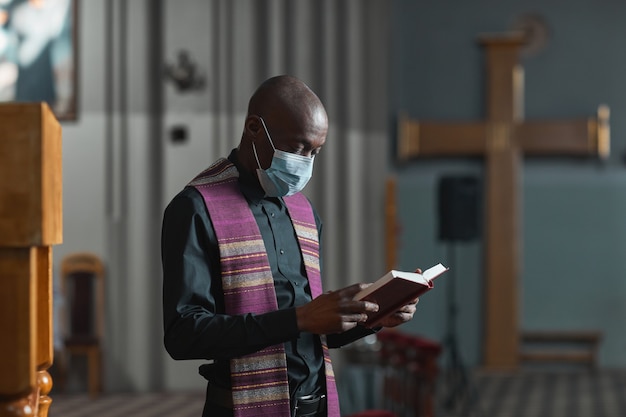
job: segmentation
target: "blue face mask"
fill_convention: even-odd
[[[270,167],[265,170],[261,169],[255,145],[253,144],[253,151],[259,167],[256,171],[260,184],[268,197],[276,197],[289,196],[301,191],[306,185],[312,176],[314,156],[308,157],[278,150],[274,146],[272,139],[262,118],[260,119],[268,139],[274,151],[272,161]]]

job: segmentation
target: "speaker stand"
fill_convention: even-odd
[[[458,307],[456,295],[456,274],[454,266],[455,251],[454,250],[454,241],[448,244],[448,261],[450,270],[446,279],[447,283],[447,333],[444,340],[445,364],[445,372],[444,376],[445,388],[444,406],[447,411],[458,410],[460,411],[459,417],[469,416],[477,400],[477,393],[475,388],[472,384],[466,367],[461,356],[458,348],[457,331],[456,321],[458,312]]]

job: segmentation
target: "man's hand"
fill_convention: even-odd
[[[419,301],[419,298],[416,298],[409,303],[405,305],[396,312],[383,320],[380,325],[384,327],[395,327],[406,322],[410,321],[413,317],[416,310],[416,306]],[[419,268],[414,271],[415,272],[421,274],[422,270]]]
[[[411,320],[416,310],[416,305],[419,301],[419,298],[416,299],[407,304],[393,314],[387,317],[379,323],[380,326],[387,327],[395,327],[399,325],[407,322]]]
[[[296,308],[298,328],[302,331],[317,334],[330,334],[343,332],[353,328],[358,324],[367,321],[367,312],[376,312],[378,309],[378,305],[367,301],[357,301],[352,299],[361,289],[365,288],[368,284],[355,284],[340,290],[324,293],[305,305]]]

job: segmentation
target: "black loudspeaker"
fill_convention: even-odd
[[[474,239],[480,236],[481,220],[481,195],[480,184],[477,178],[472,176],[445,176],[440,179],[438,192],[439,198],[439,205],[438,209],[439,215],[439,238],[444,241],[465,241]]]

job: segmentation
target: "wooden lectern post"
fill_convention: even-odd
[[[61,127],[46,103],[0,103],[0,330],[2,334],[0,346],[0,416],[47,416],[51,400],[48,394],[53,386],[48,370],[53,361],[52,294],[52,245],[62,243],[62,168]]]

